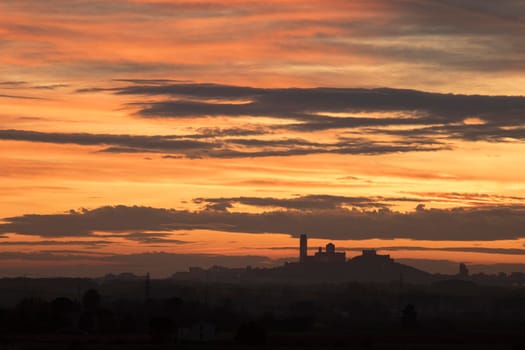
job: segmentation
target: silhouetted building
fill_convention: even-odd
[[[300,263],[346,263],[346,252],[336,252],[334,243],[328,243],[325,248],[325,252],[320,246],[318,252],[316,252],[314,256],[307,256],[307,236],[303,234],[300,237]]]
[[[300,257],[299,261],[302,263],[306,262],[308,254],[307,249],[307,236],[304,234],[303,233],[300,237]]]
[[[469,275],[469,271],[466,265],[467,264],[461,263],[460,262],[459,267],[458,276],[463,277],[468,277]]]
[[[360,256],[355,257],[354,259],[362,260],[367,262],[376,263],[389,263],[395,261],[389,256],[391,255],[383,255],[377,254],[377,251],[373,249],[362,250],[362,255]]]
[[[187,272],[178,272],[172,276],[177,280],[238,283],[260,281],[275,281],[296,282],[303,281],[317,282],[324,281],[328,282],[345,281],[396,281],[400,275],[409,282],[426,282],[432,279],[430,274],[396,262],[388,255],[380,255],[374,250],[364,250],[361,255],[346,260],[346,252],[338,252],[334,243],[328,243],[325,248],[321,247],[314,255],[308,255],[308,243],[306,235],[300,235],[299,261],[286,263],[282,266],[267,268],[231,268],[215,266],[207,269],[193,267]]]
[[[316,252],[313,258],[314,261],[320,263],[344,263],[346,260],[346,252],[336,252],[334,243],[329,243],[326,245],[326,249],[323,253],[321,246],[318,252]]]

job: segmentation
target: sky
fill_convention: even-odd
[[[236,0],[114,0],[3,0],[0,9],[0,276],[89,276],[128,271],[162,277],[191,266],[273,266],[298,258],[298,236],[307,233],[311,249],[333,242],[351,258],[367,247],[433,271],[449,272],[460,262],[478,266],[496,265],[525,271],[525,96],[525,3],[520,0],[485,1],[471,0],[270,0],[266,1]]]

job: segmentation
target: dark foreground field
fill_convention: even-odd
[[[51,349],[98,349],[102,350],[109,349],[204,349],[300,349],[447,349],[452,350],[459,349],[502,349],[511,350],[524,349],[525,337],[521,334],[506,333],[502,334],[488,334],[480,333],[419,334],[379,334],[357,335],[334,335],[326,333],[287,334],[269,333],[265,344],[254,345],[240,344],[235,341],[225,339],[204,343],[152,343],[147,335],[97,336],[74,336],[56,335],[24,336],[11,337],[9,341],[4,341],[0,349],[40,349],[44,350]]]
[[[424,285],[389,283],[325,283],[297,285],[184,282],[169,280],[152,280],[145,286],[144,280],[89,280],[57,279],[51,280],[5,279],[0,281],[0,350],[9,349],[240,349],[248,348],[291,349],[523,349],[525,344],[525,288],[518,286],[480,285],[466,280],[450,280]]]

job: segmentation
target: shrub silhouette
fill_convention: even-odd
[[[16,331],[24,333],[38,333],[50,330],[52,324],[51,319],[51,308],[48,302],[39,298],[24,298],[20,303],[18,303],[14,310],[11,327],[13,327]]]
[[[405,328],[413,328],[416,326],[417,322],[417,312],[415,307],[413,304],[409,304],[407,305],[406,305],[402,312],[402,326]]]
[[[267,338],[267,332],[265,328],[262,324],[258,322],[251,321],[242,324],[239,328],[236,335],[236,340],[240,343],[246,345],[262,345],[266,344]]]
[[[83,296],[82,303],[84,310],[84,311],[91,312],[95,312],[100,307],[101,299],[100,295],[97,290],[93,289],[89,289],[91,290],[86,291]]]
[[[177,328],[174,321],[167,317],[155,317],[150,320],[149,325],[150,338],[152,342],[157,343],[164,343],[174,341],[176,337],[175,338]]]

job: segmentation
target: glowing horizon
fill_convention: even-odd
[[[194,263],[199,263],[199,254],[261,257],[260,264],[295,256],[298,233],[308,233],[317,245],[333,241],[343,249],[378,248],[396,258],[461,261],[476,264],[525,264],[525,165],[521,160],[525,147],[525,80],[522,15],[525,6],[510,0],[488,5],[473,1],[310,0],[232,1],[145,1],[26,0],[0,3],[0,221],[0,257],[6,273],[39,264],[52,266],[44,274],[73,261],[94,265],[94,259],[81,260],[87,255],[123,255],[161,252],[195,256]]]

